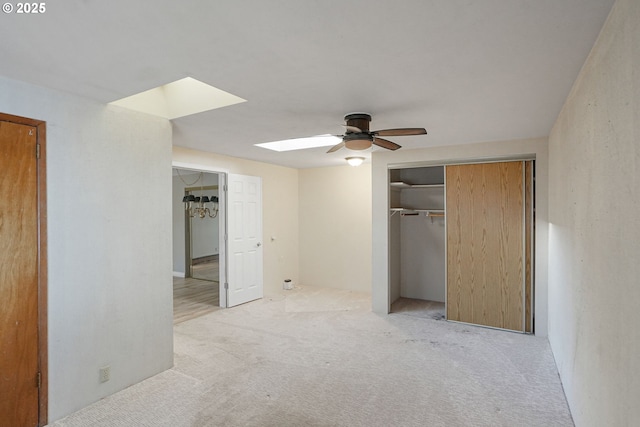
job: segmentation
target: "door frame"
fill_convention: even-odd
[[[48,289],[47,246],[47,208],[46,185],[46,122],[39,120],[2,113],[0,113],[0,120],[35,127],[37,132],[38,155],[36,159],[37,175],[38,236],[37,250],[38,280],[38,362],[40,375],[39,379],[40,385],[38,392],[38,425],[43,426],[48,423],[48,320],[47,293]]]
[[[229,171],[224,169],[206,165],[196,164],[174,161],[172,161],[172,168],[182,169],[197,172],[214,173],[218,174],[219,200],[219,212],[218,210],[220,232],[219,237],[220,242],[219,249],[219,305],[222,309],[227,307],[227,291],[225,287],[227,280],[227,244],[226,240],[227,230],[227,224],[226,217],[227,213],[226,202],[226,197],[219,191],[226,187]],[[185,264],[185,274],[188,266]]]
[[[535,229],[535,184],[536,154],[523,154],[519,155],[495,156],[483,158],[468,158],[441,160],[394,163],[387,164],[387,176],[386,180],[387,194],[387,211],[390,209],[390,194],[391,170],[411,168],[445,166],[445,201],[446,199],[446,166],[493,163],[499,163],[517,161],[527,162],[532,160],[531,190],[532,194],[531,217],[531,226],[529,246],[530,254],[530,277],[525,272],[523,279],[523,287],[527,286],[525,282],[529,280],[530,303],[528,309],[524,307],[523,312],[524,324],[530,321],[531,332],[521,332],[535,335],[535,329],[534,325],[536,292],[535,279],[535,242],[536,238]],[[392,284],[391,277],[392,273],[390,267],[387,271],[387,313],[391,313],[391,288]],[[448,281],[448,272],[445,267],[445,312],[448,303],[447,299],[448,295],[447,285]],[[471,324],[476,326],[512,332],[520,332],[491,326]],[[391,258],[391,245],[387,244],[387,261],[388,265]],[[390,234],[390,222],[391,216],[387,212],[388,230]],[[523,249],[527,251],[527,241],[523,238]],[[523,202],[523,216],[528,206]],[[523,166],[523,184],[526,176]],[[445,231],[447,223],[447,217],[445,211]],[[445,254],[447,250],[447,241],[445,237]],[[389,233],[387,242],[391,241]],[[523,298],[526,302],[525,294]],[[452,321],[456,323],[465,323],[459,322]]]

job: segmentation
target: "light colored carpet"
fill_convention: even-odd
[[[51,425],[58,427],[93,426],[478,426],[573,426],[547,339],[399,314],[379,316],[370,312],[371,299],[367,294],[321,288],[303,287],[230,309],[221,310],[175,325],[175,367],[96,403]]]

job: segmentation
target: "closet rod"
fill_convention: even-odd
[[[419,215],[423,213],[428,217],[445,217],[445,212],[441,209],[421,209],[399,208],[391,208],[391,216],[399,212],[403,216],[414,216]]]

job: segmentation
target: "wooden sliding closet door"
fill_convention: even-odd
[[[447,319],[511,330],[524,331],[524,276],[525,272],[524,211],[524,161],[446,166],[447,259]]]

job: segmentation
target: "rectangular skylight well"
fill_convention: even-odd
[[[323,135],[319,135],[311,137],[291,139],[265,143],[253,144],[256,146],[280,152],[320,147],[331,146],[335,145],[341,142],[341,138],[330,134]]]
[[[166,118],[170,120],[198,113],[232,105],[247,101],[243,99],[190,77],[186,78],[109,103],[118,106]]]

